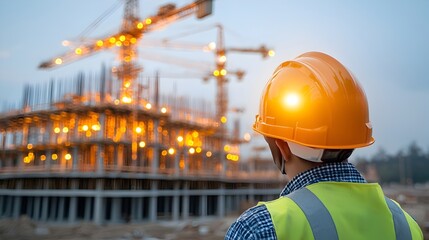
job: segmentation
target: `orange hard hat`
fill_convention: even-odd
[[[339,62],[331,56],[318,52],[309,52],[299,56],[293,60],[282,63],[275,71],[263,90],[260,102],[259,113],[253,126],[254,130],[265,136],[292,142],[309,147],[325,149],[352,149],[367,146],[373,143],[372,128],[369,118],[367,99],[363,90],[350,72]]]

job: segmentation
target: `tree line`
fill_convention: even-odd
[[[416,142],[412,142],[405,150],[401,150],[394,154],[389,154],[381,147],[376,154],[369,158],[364,158],[360,157],[356,159],[356,166],[365,176],[369,182],[391,183],[406,184],[425,183],[429,182],[429,151],[424,151]]]

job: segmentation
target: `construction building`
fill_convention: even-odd
[[[195,13],[199,18],[211,13],[211,0],[197,1],[179,9],[172,5],[162,7],[156,15],[141,21],[137,15],[137,0],[127,0],[121,31],[109,37],[75,49],[71,52],[42,63],[41,68],[53,67],[104,49],[119,48],[120,65],[109,69],[103,68],[99,75],[78,74],[73,80],[53,81],[35,86],[25,86],[22,102],[19,108],[5,109],[0,113],[0,217],[15,218],[25,215],[37,221],[69,222],[88,221],[98,224],[111,223],[186,219],[190,217],[223,216],[240,211],[241,204],[276,198],[285,181],[270,160],[265,164],[273,168],[257,168],[251,164],[261,164],[260,160],[246,161],[240,158],[240,146],[243,142],[236,128],[231,135],[224,122],[227,107],[225,87],[226,77],[224,50],[215,52],[220,61],[213,74],[217,81],[218,95],[216,112],[205,100],[199,101],[186,97],[162,95],[159,87],[159,78],[143,79],[139,76],[141,69],[135,61],[137,49],[136,45],[143,34],[161,24]],[[268,49],[263,48],[255,52],[267,53]]]
[[[186,98],[173,99],[156,95],[156,91],[141,97],[140,103],[123,105],[111,94],[118,91],[108,76],[86,81],[82,74],[73,81],[63,82],[52,81],[44,87],[27,87],[24,91],[24,104],[20,110],[2,112],[0,116],[0,213],[1,217],[16,218],[24,214],[36,220],[62,222],[92,221],[96,223],[187,218],[191,216],[223,216],[239,210],[241,202],[274,199],[284,184],[276,168],[249,167],[252,162],[244,162],[245,168],[241,166],[239,146],[230,135],[218,134],[216,123],[204,104],[199,108],[191,108]],[[269,160],[266,165],[274,166]]]

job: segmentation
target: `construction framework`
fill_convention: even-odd
[[[159,94],[158,78],[142,80],[134,85],[138,98],[133,104],[120,104],[121,85],[104,68],[99,76],[86,77],[81,73],[74,80],[52,81],[43,85],[25,87],[21,109],[5,110],[0,116],[0,217],[17,218],[24,214],[38,221],[70,222],[89,221],[97,224],[146,221],[186,219],[190,217],[223,216],[240,211],[242,203],[276,198],[285,181],[270,161],[241,161],[239,144],[230,135],[216,131],[218,124],[208,103],[202,101],[192,104],[190,98],[166,96]]]

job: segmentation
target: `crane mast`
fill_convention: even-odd
[[[218,24],[216,25],[217,31],[217,37],[216,50],[214,51],[216,60],[216,68],[213,72],[213,76],[215,77],[216,81],[216,86],[217,90],[216,95],[216,115],[217,121],[221,121],[221,125],[220,130],[225,128],[221,126],[227,121],[228,103],[227,75],[236,75],[239,80],[245,75],[244,71],[236,70],[238,71],[227,71],[226,68],[227,57],[227,53],[231,52],[252,53],[256,53],[261,54],[263,58],[267,57],[267,56],[271,57],[275,54],[273,50],[267,48],[263,45],[258,48],[226,48],[224,41],[224,31],[222,25]]]
[[[224,39],[223,28],[221,24],[216,25],[217,29],[217,44],[215,53],[216,55],[216,69],[213,73],[216,79],[216,85],[217,89],[216,96],[216,119],[222,123],[226,123],[227,120],[226,117],[228,105],[228,97],[226,85],[227,80],[226,76],[227,72],[226,68],[226,58],[224,46]]]
[[[120,63],[116,71],[117,78],[121,81],[121,98],[122,102],[127,103],[131,102],[133,97],[132,84],[137,77],[142,68],[139,66],[135,60],[137,57],[137,44],[129,44],[127,41],[123,41],[123,46],[119,49]],[[138,1],[134,0],[127,0],[124,10],[124,15],[122,24],[120,32],[130,34],[130,36],[141,36],[138,31],[135,31],[136,25],[140,20],[138,16]],[[121,41],[122,34],[119,40]],[[125,36],[125,40],[128,38]],[[135,39],[139,39],[138,37]]]

